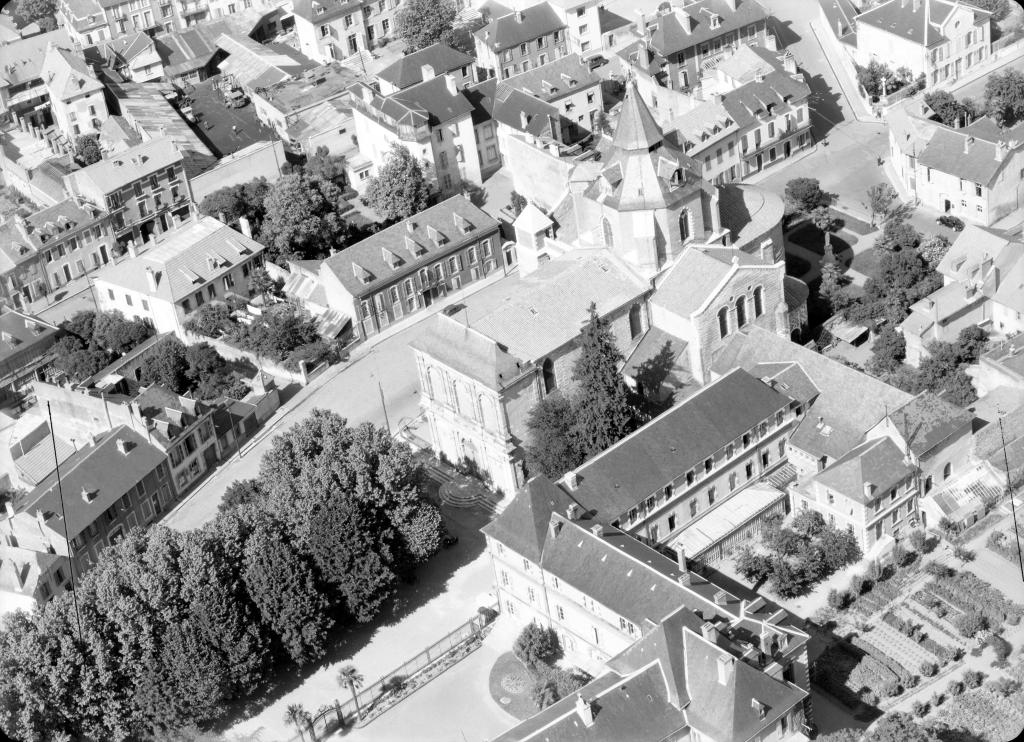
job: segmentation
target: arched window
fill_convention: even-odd
[[[759,317],[764,313],[763,300],[763,287],[757,285],[753,292],[754,314],[755,318]]]
[[[602,221],[603,234],[604,238],[604,242],[607,247],[614,247],[614,238],[610,221],[606,217]]]
[[[553,361],[549,358],[547,358],[543,361],[542,368],[543,379],[545,394],[551,394],[557,387]]]
[[[728,321],[728,307],[722,307],[718,313],[718,321],[720,337],[725,338],[729,332]]]
[[[679,218],[679,223],[680,237],[682,242],[685,242],[690,239],[691,234],[690,221],[690,213],[688,209],[682,209]]]
[[[736,301],[735,305],[736,311],[737,328],[742,328],[746,323],[746,300],[744,296],[740,296]]]
[[[641,304],[634,304],[631,308],[629,314],[629,321],[631,338],[636,339],[643,331]]]
[[[943,478],[948,479],[951,475],[951,463],[947,462],[944,467],[943,472]]]

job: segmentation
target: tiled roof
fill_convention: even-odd
[[[828,22],[830,32],[841,39],[854,32],[855,26],[854,19],[858,11],[850,0],[817,0]]]
[[[65,47],[71,44],[66,29],[61,28],[47,33],[13,42],[2,47],[3,51],[0,61],[0,77],[8,85],[16,85],[41,78],[43,65],[47,49],[51,42],[59,46]]]
[[[268,87],[301,76],[304,71],[316,67],[317,63],[286,44],[277,43],[261,44],[246,36],[238,34],[221,34],[215,41],[216,45],[230,56],[218,65],[220,70],[225,75],[234,75],[238,84],[243,87]]]
[[[751,369],[761,364],[771,362],[796,363],[820,392],[809,413],[792,437],[792,443],[816,456],[826,455],[834,459],[843,455],[860,442],[865,432],[879,421],[891,410],[909,401],[911,395],[874,378],[754,325],[728,337],[723,348],[716,352],[712,365],[714,373],[721,374],[737,367]],[[817,417],[823,418],[822,426],[818,425]]]
[[[601,250],[570,253],[541,263],[537,270],[525,276],[516,275],[486,287],[463,300],[473,328],[506,347],[510,354],[527,362],[535,362],[576,339],[585,323],[589,304],[595,301],[599,315],[604,316],[648,294],[649,286],[620,265],[609,252]],[[461,321],[466,314],[458,313],[453,318]]]
[[[893,34],[902,39],[908,39],[914,43],[930,47],[948,40],[941,30],[941,25],[953,10],[955,4],[946,0],[932,0],[917,2],[909,2],[905,0],[888,0],[856,16],[857,23],[871,26]],[[990,15],[970,4],[969,7],[975,11],[975,17]]]
[[[346,248],[325,260],[321,268],[332,272],[352,296],[357,297],[368,295],[462,248],[475,243],[496,233],[498,228],[497,221],[474,205],[465,196],[457,195],[450,198]],[[471,226],[466,233],[461,232],[460,223]]]
[[[1009,237],[999,232],[968,223],[955,239],[937,267],[938,272],[948,278],[959,280],[980,278],[981,265],[985,258],[997,259],[1010,244]]]
[[[208,216],[202,216],[163,233],[157,242],[148,244],[135,258],[104,267],[94,273],[94,281],[121,287],[153,296],[168,302],[177,302],[195,292],[236,265],[246,262],[263,251],[263,245]],[[150,289],[147,276],[147,269],[154,271],[157,287],[155,291]]]
[[[624,97],[621,109],[612,140],[612,146],[625,150],[643,150],[648,151],[663,139],[662,131],[639,94],[635,81],[631,81]]]
[[[139,55],[148,51],[155,50],[155,45],[153,40],[147,33],[139,32],[103,42],[107,49],[113,54],[129,62]]]
[[[62,100],[103,90],[103,86],[83,58],[74,51],[59,47],[52,42],[47,49],[41,73],[49,94]]]
[[[578,500],[604,517],[615,519],[653,493],[658,492],[667,484],[679,479],[715,453],[790,405],[790,398],[739,368],[710,384],[579,467],[575,471],[580,485],[572,492]]]
[[[973,416],[970,412],[955,406],[931,392],[925,391],[889,414],[889,419],[905,440],[910,449],[918,456],[924,455],[936,447],[946,442],[952,436],[958,433],[969,432]]]
[[[72,182],[90,180],[102,194],[109,194],[148,174],[155,173],[182,162],[182,156],[169,137],[160,137],[138,145],[68,175],[67,179]]]
[[[1006,165],[1013,159],[1007,147],[976,137],[972,138],[961,130],[954,130],[944,126],[936,126],[933,135],[918,155],[920,164],[951,175],[988,187]]]
[[[565,29],[566,25],[545,1],[524,9],[518,13],[514,12],[495,18],[475,32],[475,36],[495,52],[499,52],[522,43],[531,41],[560,29]]]
[[[736,267],[775,270],[771,260],[762,260],[759,255],[747,253],[735,248],[692,247],[685,248],[672,267],[659,280],[653,301],[658,305],[667,309],[680,316],[688,317],[699,310],[717,295],[715,291]]]
[[[435,76],[456,70],[468,65],[474,65],[476,61],[473,57],[442,43],[435,43],[400,58],[377,74],[379,78],[388,82],[401,90],[423,81],[422,66],[426,64],[430,65]]]
[[[677,7],[663,16],[651,17],[650,22],[658,25],[651,33],[651,45],[663,56],[669,56],[744,27],[754,22],[763,21],[768,17],[766,11],[754,0],[736,0],[736,11],[730,7],[731,0],[699,0]],[[711,26],[713,14],[720,18],[720,24],[716,29]]]
[[[508,353],[506,349],[490,338],[458,321],[441,313],[430,319],[423,332],[410,343],[410,347],[419,350],[449,367],[483,383],[489,388],[499,390],[522,374],[522,363]]]
[[[730,245],[741,250],[753,241],[781,223],[785,208],[783,201],[777,194],[753,185],[729,183],[718,186],[720,216],[722,227],[730,231]]]
[[[531,478],[518,492],[502,513],[480,530],[535,564],[540,564],[552,513],[565,513],[567,508],[576,501],[547,478],[541,475]]]
[[[881,437],[861,443],[835,462],[814,476],[813,480],[864,505],[868,504],[914,474],[915,468],[905,460],[903,453],[890,437]],[[872,495],[865,494],[865,484],[873,485]]]
[[[8,310],[0,313],[0,364],[16,354],[20,354],[35,344],[52,344],[53,340],[60,330],[56,327],[31,315],[25,314],[15,310]]]
[[[381,100],[382,111],[396,119],[401,119],[400,109],[426,113],[426,123],[431,126],[437,126],[462,117],[472,112],[473,106],[460,90],[449,90],[447,79],[443,76],[439,76],[397,92]]]
[[[25,512],[42,512],[52,527],[72,539],[82,532],[108,508],[166,460],[166,454],[151,444],[139,433],[122,424],[112,430],[99,440],[81,449],[61,466],[61,484],[64,494],[63,516],[55,475],[51,475],[31,492]],[[127,443],[127,453],[121,453],[118,448],[118,440]],[[83,492],[90,496],[88,502]]]

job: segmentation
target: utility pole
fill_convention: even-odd
[[[1021,572],[1022,580],[1024,580],[1024,557],[1021,552],[1020,535],[1019,535],[1017,518],[1007,454],[1002,415],[998,419],[1004,459],[1004,464],[1006,468],[1007,488],[1014,524],[1014,532],[1017,543],[1018,559]]]
[[[381,404],[384,416],[385,424],[389,436],[390,438],[391,432],[388,415],[386,407],[385,398],[380,380],[378,377],[377,382]]]
[[[75,582],[75,572],[72,549],[69,534],[70,525],[67,519],[60,475],[59,462],[56,446],[56,437],[52,417],[52,412],[48,401],[47,408],[51,440],[53,449],[57,488],[61,506],[65,539],[68,553],[71,588],[78,630],[79,642],[84,640],[82,629]]]

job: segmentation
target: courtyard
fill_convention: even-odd
[[[197,119],[197,124],[190,124],[197,134],[218,158],[226,157],[254,143],[276,139],[276,133],[257,119],[254,107],[250,102],[240,108],[231,109],[226,106],[219,91],[220,76],[217,75],[186,89],[186,93],[192,100],[191,104]]]

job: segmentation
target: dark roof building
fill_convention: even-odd
[[[651,32],[651,46],[664,57],[681,54],[701,44],[734,32],[755,23],[764,23],[769,15],[756,0],[697,0],[692,2],[673,7],[670,11],[649,20],[654,26]]]
[[[401,90],[423,82],[423,66],[428,65],[435,77],[475,64],[475,59],[471,56],[442,43],[435,43],[404,56],[378,73],[378,77]]]
[[[495,17],[483,27],[476,31],[475,36],[493,51],[497,53],[517,46],[525,42],[531,42],[540,37],[566,28],[566,24],[545,1],[536,5],[517,11]]]

